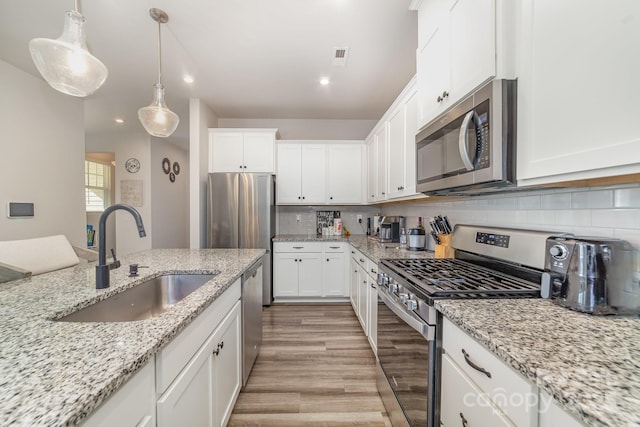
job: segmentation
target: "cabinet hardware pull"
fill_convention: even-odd
[[[472,362],[468,353],[463,349],[462,348],[462,352],[466,362],[469,366],[478,371],[484,374],[489,378],[493,377],[492,376],[490,372]]]
[[[222,341],[218,344],[218,348],[222,349],[224,346],[224,341]]]
[[[360,258],[359,261],[362,263],[366,262],[363,260],[365,259]]]
[[[305,247],[303,246],[293,246],[294,249],[302,249]]]
[[[330,200],[333,200],[333,198],[334,197],[330,196]]]
[[[242,169],[242,165],[240,165],[239,168]]]
[[[220,348],[216,348],[213,352],[213,355],[217,356],[217,354],[218,356],[220,352]]]
[[[351,251],[352,254],[355,254],[355,251]]]
[[[370,271],[375,274],[377,272],[372,268],[371,267]]]
[[[305,196],[303,196],[302,198],[304,201],[305,197]]]
[[[330,249],[338,249],[341,247],[337,246],[330,246]]]
[[[243,168],[246,169],[247,167],[245,164]]]
[[[370,284],[371,288],[376,289],[376,285],[375,287],[374,283],[372,283]]]
[[[299,201],[301,198],[301,196],[298,196]]]
[[[329,258],[325,259],[328,261],[326,262],[329,262]]]
[[[463,427],[467,427],[468,425],[468,423],[462,412],[459,413],[461,414],[459,414],[461,418],[462,424]]]

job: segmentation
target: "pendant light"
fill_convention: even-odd
[[[162,68],[161,45],[161,24],[168,22],[168,15],[163,11],[153,7],[149,12],[152,19],[158,23],[158,83],[154,85],[154,98],[151,104],[138,110],[138,116],[140,121],[145,129],[150,135],[158,137],[168,137],[175,131],[179,123],[179,119],[178,115],[169,109],[164,100],[165,89],[162,83]]]
[[[92,94],[105,82],[108,72],[106,66],[98,59],[90,53],[87,47],[84,26],[86,21],[83,15],[78,12],[78,0],[75,0],[75,9],[66,13],[62,35],[57,39],[37,38],[30,40],[29,47],[32,58],[38,70],[51,87],[65,94],[80,97],[84,97]]]

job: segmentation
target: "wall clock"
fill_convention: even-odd
[[[125,163],[125,169],[130,173],[137,173],[140,169],[140,163],[138,159],[134,158],[129,158]]]

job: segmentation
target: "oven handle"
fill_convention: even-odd
[[[379,295],[386,306],[402,320],[428,340],[432,340],[435,339],[435,327],[425,323],[421,320],[418,319],[413,315],[398,307],[394,301],[386,295],[384,291],[380,291]]]

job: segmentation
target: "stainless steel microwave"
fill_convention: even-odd
[[[433,121],[416,135],[417,191],[431,195],[446,195],[482,193],[515,185],[516,139],[516,107],[517,85],[515,80],[497,80],[489,82]]]

